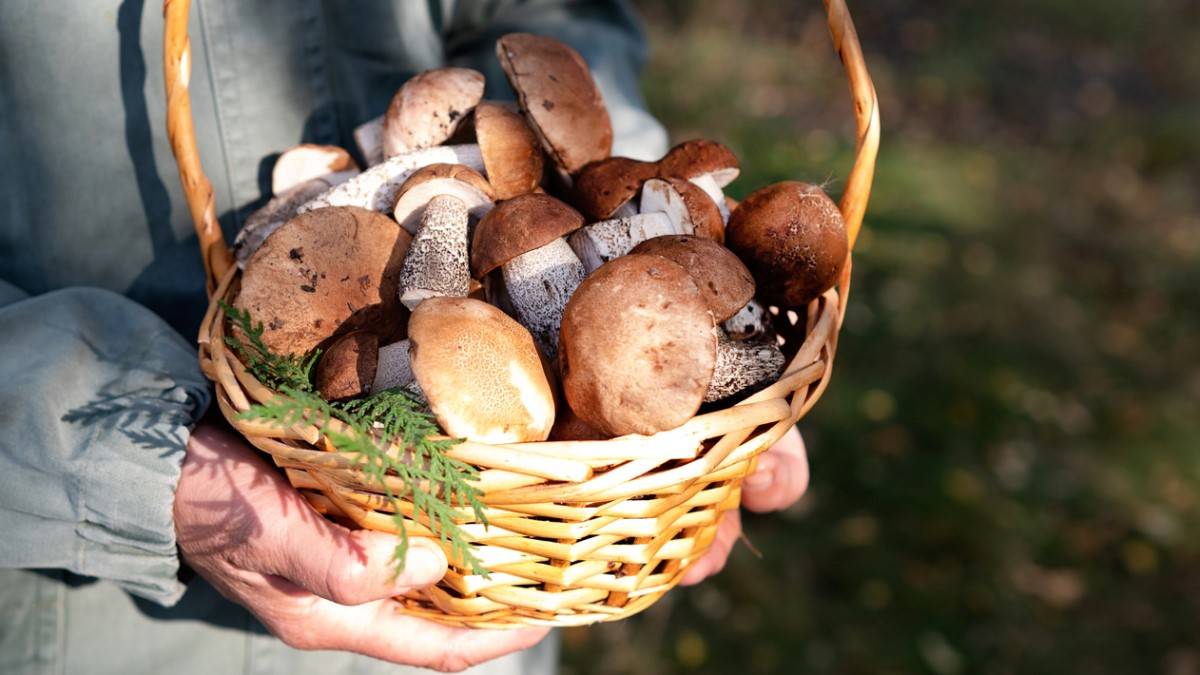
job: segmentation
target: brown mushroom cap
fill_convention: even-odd
[[[483,75],[477,71],[465,68],[447,67],[424,71],[405,82],[393,97],[385,114],[382,139],[384,156],[388,157],[440,144],[450,137],[462,120],[482,98],[485,80]]]
[[[495,190],[498,199],[505,200],[534,191],[541,181],[543,172],[543,153],[537,136],[520,114],[500,103],[484,101],[477,105],[474,114],[474,124],[476,137],[489,180]]]
[[[415,234],[425,207],[432,198],[444,194],[449,194],[459,198],[467,208],[472,217],[479,218],[490,209],[496,198],[496,194],[488,180],[470,167],[459,164],[435,163],[421,168],[411,175],[400,188],[393,210],[393,217],[409,232]]]
[[[727,232],[727,245],[748,267],[756,280],[762,299],[786,307],[804,306],[836,283],[848,254],[848,240],[843,217],[836,204],[818,186],[796,181],[786,181],[757,190],[743,200],[731,216]]]
[[[563,314],[560,337],[560,363],[564,393],[571,409],[595,430],[615,436],[632,433],[650,434],[677,427],[690,419],[701,405],[716,363],[717,333],[707,303],[688,272],[676,263],[657,255],[631,253],[599,267],[576,289]]]
[[[718,185],[723,188],[736,178],[740,170],[737,158],[729,148],[717,142],[703,139],[685,141],[677,145],[667,152],[658,164],[662,176],[676,177],[688,179],[710,173]]]
[[[642,253],[659,255],[675,262],[689,272],[705,298],[716,321],[721,322],[733,316],[753,298],[755,287],[754,280],[746,266],[730,251],[710,239],[689,235],[668,235],[647,240],[634,248],[631,253]]]
[[[379,349],[379,338],[373,333],[365,331],[355,331],[338,337],[320,357],[315,371],[315,384],[318,391],[325,399],[331,401],[359,396],[369,392],[377,372]]]
[[[522,110],[541,140],[546,151],[563,170],[573,174],[586,164],[610,156],[612,144],[612,124],[600,93],[584,60],[576,50],[553,38],[525,33],[509,33],[497,41],[497,54],[501,67],[515,92]]]
[[[612,157],[587,164],[576,177],[574,188],[574,203],[589,220],[604,220],[609,218],[623,205],[635,197],[645,181],[657,176],[658,168],[655,164],[623,157]]]
[[[484,302],[467,298],[429,298],[413,312],[409,325],[413,373],[440,424],[449,435],[486,443],[508,443],[546,440],[555,419],[554,396],[547,373],[530,333],[498,309]]]
[[[590,426],[580,418],[567,406],[560,409],[548,440],[555,441],[606,440],[610,437],[598,431]]]
[[[398,295],[398,276],[412,238],[392,220],[379,213],[355,207],[327,207],[296,216],[273,233],[247,262],[234,306],[249,311],[253,321],[264,324],[263,341],[274,354],[306,354],[334,334],[360,328],[375,328],[384,333],[399,320],[402,313]]]
[[[696,236],[712,240],[719,244],[724,242],[724,234],[725,226],[719,209],[714,201],[699,187],[684,179],[672,177],[667,179],[680,195],[691,218]]]
[[[545,245],[582,227],[585,220],[576,210],[550,195],[531,193],[502,202],[489,212],[476,226],[471,249],[471,270],[474,278],[480,279],[496,268],[516,257]]]

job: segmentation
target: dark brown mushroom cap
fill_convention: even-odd
[[[465,117],[482,98],[485,79],[480,72],[466,68],[446,67],[424,71],[405,82],[392,98],[384,118],[382,142],[385,156],[388,157],[440,144],[449,138]]]
[[[336,333],[365,328],[386,332],[402,319],[403,310],[399,302],[398,277],[412,238],[395,221],[379,213],[356,207],[326,207],[298,215],[277,229],[247,262],[234,306],[249,312],[254,321],[264,324],[263,341],[275,355],[306,354]]]
[[[575,178],[574,193],[574,203],[590,221],[607,220],[624,204],[635,197],[645,181],[658,176],[658,167],[653,163],[622,157],[612,157],[590,163],[581,170]]]
[[[725,226],[719,209],[714,201],[699,187],[684,179],[672,177],[667,179],[680,195],[691,218],[696,236],[712,240],[719,244],[724,242],[724,234]]]
[[[530,193],[502,202],[490,211],[476,226],[471,249],[471,270],[474,278],[480,279],[493,270],[518,256],[543,246],[580,228],[584,223],[583,216],[563,202],[549,195]]]
[[[753,298],[755,290],[754,280],[746,266],[729,250],[710,239],[689,235],[667,235],[646,240],[634,248],[631,253],[655,254],[671,260],[687,270],[704,296],[717,322],[723,321],[734,315]]]
[[[489,181],[494,188],[498,199],[505,200],[534,191],[540,183],[543,173],[543,153],[537,137],[521,115],[500,103],[484,101],[477,106],[474,112],[475,133]]]
[[[539,136],[546,151],[563,170],[573,174],[586,164],[610,156],[612,143],[612,125],[601,95],[586,63],[577,51],[553,38],[525,33],[509,33],[497,41],[497,55],[502,69],[515,92],[522,110]]]
[[[594,429],[581,419],[568,407],[563,406],[559,411],[549,437],[550,441],[606,440],[610,437]]]
[[[565,308],[560,335],[560,363],[564,393],[571,409],[592,428],[614,436],[632,433],[650,434],[679,426],[692,417],[701,404],[714,369],[718,336],[706,301],[686,269],[659,255],[631,254],[612,260],[596,270],[576,290]]]
[[[736,178],[740,170],[738,159],[729,148],[717,142],[703,139],[684,141],[670,149],[659,162],[660,175],[688,179],[705,174],[713,174],[718,185],[723,187]]]
[[[365,331],[356,331],[339,337],[320,355],[315,374],[315,385],[322,397],[329,401],[355,397],[368,393],[375,378],[378,364],[379,344],[378,337],[373,333]]]
[[[818,186],[796,181],[786,181],[763,188],[746,197],[732,214],[726,233],[728,246],[746,264],[757,282],[761,299],[785,307],[801,307],[819,296],[837,282],[848,254],[848,241],[844,220],[836,204]]]

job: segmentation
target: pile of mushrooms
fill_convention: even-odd
[[[470,68],[440,68],[422,72],[401,86],[382,115],[354,130],[355,154],[334,146],[301,145],[281,153],[274,168],[271,199],[247,220],[236,242],[236,259],[243,272],[234,304],[264,324],[263,341],[277,354],[305,354],[321,349],[314,385],[327,400],[343,400],[400,388],[425,403],[447,435],[488,443],[605,438],[663,431],[682,425],[704,405],[730,403],[779,378],[786,362],[766,307],[802,308],[837,282],[847,255],[846,231],[839,209],[817,185],[789,181],[762,188],[737,204],[722,193],[741,170],[733,152],[716,141],[681,142],[655,163],[611,156],[612,126],[599,89],[580,54],[552,37],[506,34],[496,43],[499,65],[516,95],[516,104],[485,100],[485,77]]]

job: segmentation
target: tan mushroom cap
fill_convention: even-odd
[[[234,306],[249,311],[253,320],[264,324],[263,341],[275,355],[306,354],[336,333],[363,328],[374,328],[384,332],[401,320],[402,311],[398,296],[398,276],[412,238],[392,220],[379,213],[355,207],[327,207],[296,216],[273,233],[247,262]]]
[[[678,264],[655,254],[629,254],[602,265],[581,284],[568,303],[562,320],[559,347],[563,389],[570,408],[593,429],[615,436],[633,433],[650,434],[679,426],[692,417],[701,404],[714,369],[718,336],[708,305],[689,273]]]
[[[582,227],[585,223],[582,215],[563,202],[549,195],[532,193],[502,202],[489,212],[476,226],[471,249],[471,269],[473,278],[480,279],[493,270],[518,256],[541,247]]]
[[[576,177],[574,188],[575,204],[586,217],[593,221],[609,219],[623,205],[635,197],[646,180],[657,177],[658,169],[656,164],[623,157],[611,157],[586,165]]]
[[[613,134],[611,121],[600,92],[585,61],[576,50],[553,38],[525,33],[511,33],[499,38],[496,49],[500,65],[517,96],[521,108],[542,142],[543,147],[561,169],[572,174],[590,162],[608,157],[611,152]]]
[[[836,204],[818,186],[796,181],[786,181],[763,188],[745,198],[731,216],[727,232],[727,245],[747,266],[757,282],[761,299],[785,307],[801,307],[819,296],[837,282],[848,254],[848,241],[844,220]]]
[[[725,226],[720,211],[714,201],[699,187],[684,179],[672,177],[667,179],[672,186],[680,195],[691,218],[696,236],[712,240],[719,244],[724,242],[724,234]]]
[[[474,114],[475,135],[489,180],[494,188],[498,199],[504,200],[535,191],[543,176],[543,153],[537,136],[519,113],[500,103],[484,101],[477,105]]]
[[[425,207],[431,199],[442,194],[450,194],[462,200],[471,216],[479,218],[490,209],[496,198],[496,193],[486,178],[470,167],[460,164],[436,163],[421,168],[411,175],[401,186],[392,212],[395,220],[409,232],[415,234]]]
[[[355,331],[338,337],[320,356],[315,373],[315,385],[322,397],[331,401],[359,396],[369,392],[377,373],[379,350],[379,339],[374,333],[363,331]]]
[[[541,441],[548,437],[555,418],[555,400],[549,377],[530,333],[500,310],[484,302],[467,298],[429,298],[413,312],[409,325],[413,373],[441,426],[449,435],[485,443],[505,443]]]
[[[738,159],[729,148],[717,142],[703,139],[684,141],[670,149],[658,163],[661,175],[688,179],[707,174],[711,175],[719,187],[724,187],[737,178],[740,170]]]
[[[338,172],[357,169],[355,162],[347,151],[341,147],[330,145],[302,144],[284,151],[277,160],[272,171],[272,194],[280,195],[295,187],[314,179]]]
[[[447,67],[423,71],[404,83],[392,98],[384,118],[382,143],[385,158],[440,144],[450,137],[463,119],[483,97],[485,77],[477,71],[465,68]]]
[[[754,280],[746,266],[729,250],[710,239],[689,235],[668,235],[647,240],[634,248],[631,253],[655,254],[671,260],[687,270],[702,293],[717,322],[724,321],[734,315],[753,298],[755,289]]]

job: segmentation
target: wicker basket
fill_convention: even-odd
[[[397,599],[403,611],[452,625],[495,628],[528,625],[575,625],[625,618],[646,608],[678,582],[686,568],[706,551],[715,535],[722,511],[739,508],[741,479],[754,469],[756,456],[777,440],[813,406],[828,384],[849,285],[850,264],[838,286],[810,304],[804,317],[785,310],[774,317],[790,362],[779,381],[730,408],[697,416],[679,428],[647,437],[625,437],[604,441],[526,443],[501,446],[462,443],[451,452],[478,468],[489,527],[477,523],[469,510],[462,510],[460,524],[473,541],[473,551],[492,572],[487,578],[455,565],[437,586]],[[170,139],[203,255],[211,301],[198,336],[202,371],[216,384],[216,399],[226,418],[251,443],[268,454],[319,513],[371,529],[394,531],[392,508],[379,486],[355,469],[348,457],[330,451],[315,427],[281,429],[237,420],[236,413],[278,395],[256,380],[224,345],[225,323],[216,303],[236,293],[238,274],[216,219],[212,187],[201,167],[197,152],[188,89],[190,62],[188,27],[189,0],[166,0],[164,58]],[[850,83],[857,126],[857,155],[840,205],[853,243],[861,224],[871,186],[879,136],[878,104],[851,19],[842,0],[825,0],[830,30]],[[407,529],[416,536],[430,534],[424,524],[409,518]],[[411,516],[411,503],[399,507]]]

